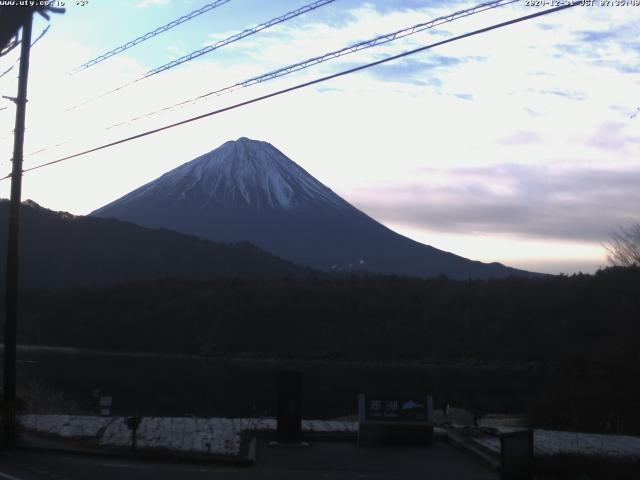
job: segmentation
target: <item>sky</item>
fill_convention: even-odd
[[[269,142],[359,209],[393,229],[416,240],[468,258],[547,273],[590,273],[608,265],[603,243],[614,231],[640,218],[640,20],[640,7],[577,7],[451,43],[372,68],[25,174],[22,199],[31,199],[48,208],[84,215],[225,142],[244,136]],[[51,28],[32,48],[24,169],[99,145],[520,16],[542,10],[523,1],[456,20],[383,45],[347,55],[277,79],[196,102],[133,122],[135,117],[352,44],[427,21],[481,3],[449,0],[338,0],[101,98],[102,94],[135,80],[151,69],[302,6],[312,0],[232,0],[196,18],[72,76],[69,72],[84,62],[205,5],[210,0],[66,0],[66,14],[34,21],[34,38],[50,23]],[[0,176],[10,172],[14,106],[2,99],[0,119]],[[0,79],[1,95],[16,95],[17,67]],[[0,73],[11,67],[19,52],[0,57]],[[9,181],[0,182],[0,197],[9,197]]]

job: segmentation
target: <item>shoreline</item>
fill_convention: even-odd
[[[18,344],[17,352],[52,353],[57,354],[102,356],[106,357],[139,358],[171,360],[223,361],[235,363],[265,363],[295,365],[355,366],[362,367],[390,368],[399,367],[405,368],[448,369],[459,370],[472,369],[520,372],[534,374],[552,370],[552,365],[539,362],[485,362],[474,359],[432,361],[409,360],[403,361],[383,360],[379,361],[367,360],[336,360],[325,358],[296,358],[268,356],[257,356],[247,353],[209,355],[134,351],[126,351],[103,349],[91,349],[87,348],[24,344]],[[0,351],[4,351],[4,346],[0,344]]]

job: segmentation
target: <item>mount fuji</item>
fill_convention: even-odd
[[[488,264],[470,260],[414,241],[391,230],[352,206],[269,143],[242,138],[235,141],[229,141],[212,151],[184,164],[92,213],[96,217],[111,217],[148,227],[169,229],[215,241],[230,242],[248,241],[276,255],[300,264],[325,270],[352,271],[362,270],[380,273],[427,277],[442,275],[457,279],[499,277],[530,274],[495,263]]]

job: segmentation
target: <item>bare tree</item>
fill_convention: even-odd
[[[611,238],[603,244],[608,253],[608,260],[612,265],[621,266],[640,266],[640,222],[636,221],[627,227],[622,227],[611,234]]]

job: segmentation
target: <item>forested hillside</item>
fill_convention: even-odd
[[[234,244],[216,243],[168,230],[144,228],[127,222],[73,215],[66,212],[55,212],[28,201],[23,203],[21,211],[20,282],[24,288],[55,288],[113,284],[126,281],[150,281],[160,279],[179,279],[206,280],[229,276],[258,278],[293,277],[316,275],[312,270],[298,266],[274,256],[246,242]],[[8,201],[0,199],[0,252],[6,252]],[[0,255],[0,285],[4,284],[6,255]]]
[[[29,292],[22,295],[19,342],[106,349],[172,352],[211,355],[239,355],[336,360],[459,362],[525,366],[537,365],[547,371],[548,385],[531,410],[538,423],[600,429],[622,417],[625,431],[640,431],[640,417],[636,408],[640,401],[640,350],[640,268],[615,268],[588,275],[523,278],[460,282],[443,278],[424,280],[384,276],[275,280],[224,279],[207,282],[166,282],[122,284],[114,287]]]

